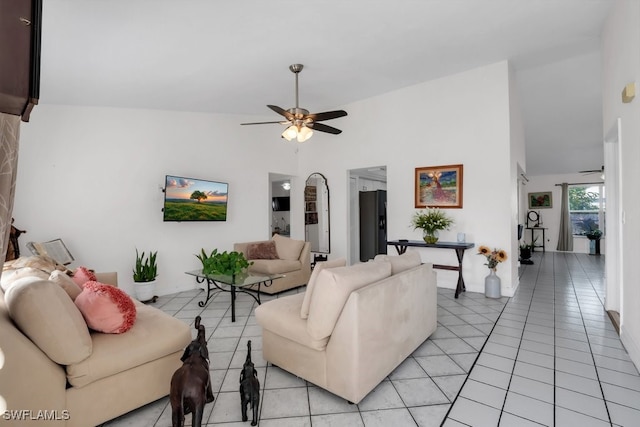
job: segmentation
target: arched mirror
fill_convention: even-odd
[[[305,215],[305,240],[310,242],[312,252],[321,253],[330,253],[330,220],[329,190],[326,178],[321,173],[312,173],[307,179],[305,183],[304,200],[305,205],[304,209]]]

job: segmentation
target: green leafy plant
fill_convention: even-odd
[[[520,244],[520,249],[527,249],[532,250],[535,246],[538,239],[538,236],[534,237],[531,243],[528,243],[524,242]]]
[[[602,231],[598,229],[593,229],[586,232],[585,235],[589,240],[599,240],[602,236]]]
[[[145,256],[145,252],[139,253],[136,248],[136,258],[135,267],[133,270],[133,278],[134,282],[149,282],[155,280],[157,276],[157,266],[156,262],[157,252],[150,252],[146,258]]]
[[[432,233],[438,230],[447,230],[454,223],[453,219],[449,217],[442,211],[436,208],[429,208],[424,211],[417,211],[412,218],[412,224],[414,229],[421,229],[427,232]]]
[[[214,248],[210,254],[206,253],[204,249],[201,249],[201,253],[195,256],[202,262],[202,269],[204,274],[216,274],[232,276],[238,275],[251,265],[254,263],[247,261],[243,253],[235,251],[229,252],[225,251],[220,253]]]

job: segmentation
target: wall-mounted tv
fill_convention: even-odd
[[[290,197],[272,197],[272,210],[275,211],[290,211]]]
[[[228,183],[191,178],[167,175],[165,184],[163,216],[165,221],[227,221]]]

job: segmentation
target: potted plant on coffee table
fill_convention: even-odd
[[[147,257],[144,252],[140,253],[136,248],[136,257],[135,266],[133,270],[133,279],[135,283],[135,289],[138,299],[142,302],[153,302],[158,298],[155,295],[157,272],[157,265],[156,260],[157,256],[157,252],[150,252]]]
[[[243,253],[235,251],[229,252],[225,251],[220,253],[214,248],[210,254],[206,253],[204,249],[201,249],[201,253],[195,256],[202,262],[202,272],[206,275],[213,274],[231,276],[233,281],[238,276],[245,273],[247,268],[254,263],[247,261]]]

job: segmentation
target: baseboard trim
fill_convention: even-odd
[[[619,336],[620,334],[620,316],[618,312],[611,310],[607,311],[607,312],[612,323],[618,334]]]

